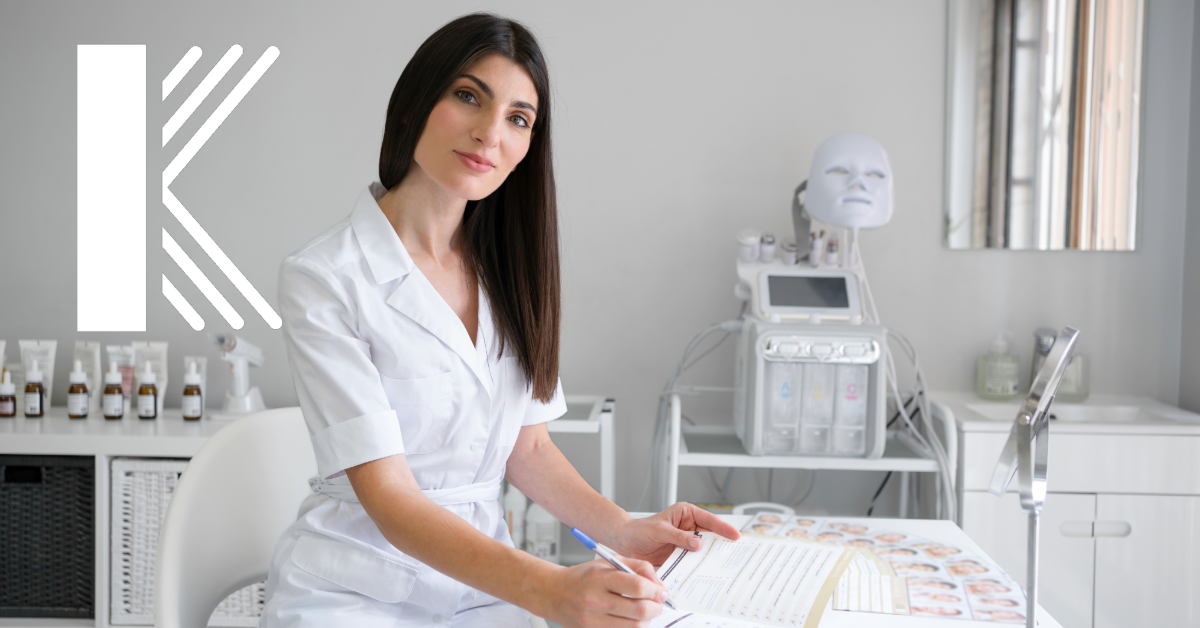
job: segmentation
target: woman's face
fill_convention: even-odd
[[[538,102],[535,86],[526,70],[500,55],[490,55],[475,62],[456,78],[431,111],[415,150],[414,161],[423,173],[452,195],[468,200],[479,200],[494,192],[524,157],[529,149]]]

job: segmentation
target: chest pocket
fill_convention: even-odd
[[[406,454],[420,454],[431,453],[443,445],[449,427],[455,416],[454,389],[455,372],[449,372],[429,377],[410,379],[396,379],[380,374],[381,383],[390,405],[396,412],[399,422]]]

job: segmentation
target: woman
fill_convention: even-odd
[[[283,262],[279,300],[298,397],[312,436],[319,474],[297,520],[278,543],[268,579],[263,626],[353,625],[358,626],[529,626],[527,610],[565,625],[643,625],[660,613],[665,593],[650,563],[661,563],[675,547],[699,549],[693,530],[705,528],[736,539],[737,531],[705,511],[680,503],[648,519],[636,520],[589,488],[551,442],[544,423],[566,412],[558,378],[559,280],[555,193],[550,146],[550,91],[545,62],[535,39],[520,24],[490,15],[469,15],[445,25],[422,45],[402,73],[389,103],[380,158],[380,181],[363,192],[350,216]],[[560,520],[622,553],[640,576],[626,575],[599,561],[564,569],[514,549],[497,500],[504,477]]]

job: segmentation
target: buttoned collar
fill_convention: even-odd
[[[382,284],[406,275],[416,267],[394,229],[377,202],[388,191],[379,182],[373,182],[360,194],[350,218],[351,225],[376,282]]]

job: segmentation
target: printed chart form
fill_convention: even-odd
[[[999,624],[1025,624],[1026,601],[1020,586],[995,564],[962,548],[909,534],[862,524],[839,521],[836,517],[825,518],[759,513],[743,527],[744,539],[753,536],[807,540],[832,548],[853,548],[869,551],[874,562],[848,569],[833,598],[833,609],[847,611],[888,612],[885,596],[891,599],[892,614],[902,614],[901,586],[906,587],[907,613],[915,616],[992,622]],[[889,566],[881,569],[881,562]]]
[[[907,584],[904,578],[898,577],[890,565],[868,550],[857,552],[835,589],[831,607],[835,610],[904,615],[910,614]]]
[[[744,536],[739,541],[732,541],[709,532],[703,532],[703,548],[694,552],[677,550],[658,572],[678,609],[704,618],[680,617],[680,621],[709,623],[672,623],[661,619],[654,626],[740,626],[742,623],[712,623],[714,619],[723,618],[762,625],[815,627],[829,601],[840,578],[856,555],[856,549],[822,545],[783,538]]]

